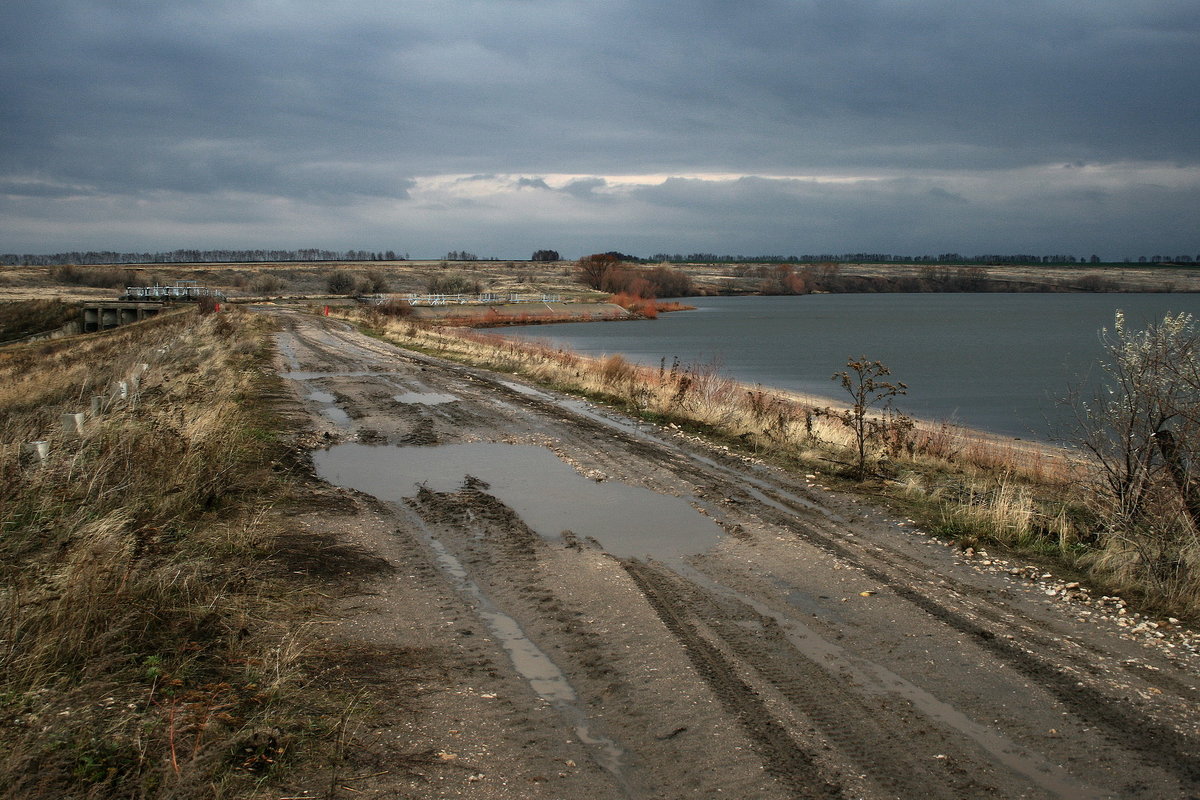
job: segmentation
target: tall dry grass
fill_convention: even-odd
[[[43,333],[63,326],[79,317],[79,308],[75,305],[56,299],[13,301],[0,303],[0,343],[16,340],[29,335]]]
[[[263,519],[280,487],[266,466],[275,454],[260,368],[266,349],[266,321],[247,314],[188,314],[169,315],[100,335],[0,349],[0,782],[6,797],[167,797],[248,795],[286,747],[276,725],[300,645],[282,608],[287,592],[273,583],[267,559],[272,531]],[[93,395],[105,397],[102,414],[88,420],[80,437],[64,433],[58,421],[61,413],[89,411]],[[39,464],[22,451],[31,439],[49,442],[49,459]],[[122,401],[114,396],[113,385],[139,377],[141,390]]]

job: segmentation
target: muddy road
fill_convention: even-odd
[[[279,369],[294,390],[318,478],[312,501],[295,516],[296,531],[328,538],[330,558],[311,569],[354,584],[323,633],[331,649],[348,654],[346,676],[386,698],[369,727],[351,732],[362,774],[336,776],[326,784],[345,797],[601,798],[1167,798],[1200,796],[1199,680],[1194,654],[1169,636],[1134,636],[1089,605],[1047,594],[1047,582],[1022,564],[967,558],[887,514],[821,488],[820,475],[786,475],[693,439],[491,373],[412,354],[353,332],[343,323],[280,312]]]

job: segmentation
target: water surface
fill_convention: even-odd
[[[902,410],[926,419],[951,421],[1012,436],[1047,439],[1069,421],[1069,411],[1057,401],[1091,372],[1102,353],[1099,329],[1112,326],[1116,309],[1124,310],[1131,324],[1139,327],[1172,311],[1200,315],[1200,294],[844,294],[791,297],[717,297],[688,299],[698,310],[665,314],[654,320],[505,328],[502,335],[543,340],[590,355],[620,353],[640,363],[670,368],[672,361],[713,366],[737,380],[838,399],[841,389],[829,377],[845,368],[846,359],[861,355],[884,362],[910,389],[896,404]]]
[[[486,483],[487,491],[513,509],[528,526],[544,537],[554,539],[569,531],[579,538],[592,538],[609,553],[621,557],[651,557],[668,563],[704,551],[716,544],[723,535],[721,529],[691,506],[689,500],[610,480],[600,482],[584,477],[545,447],[482,442],[433,446],[380,446],[345,443],[312,453],[317,474],[332,483],[353,488],[394,503],[416,495],[422,486],[438,492],[453,492],[461,489],[468,475]]]

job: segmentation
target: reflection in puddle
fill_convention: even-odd
[[[330,482],[363,491],[385,500],[396,501],[416,495],[419,484],[440,492],[457,492],[468,474],[490,485],[487,491],[513,509],[530,528],[551,539],[568,529],[580,538],[592,537],[608,552],[619,557],[650,557],[663,561],[673,561],[705,551],[720,541],[722,530],[690,506],[687,500],[615,482],[598,483],[582,476],[548,450],[539,446],[492,443],[459,444],[436,447],[369,446],[347,442],[313,454],[318,475]]]
[[[455,402],[459,399],[453,395],[433,392],[407,392],[407,393],[396,395],[392,398],[397,402],[405,404],[413,404],[434,405]]]
[[[336,402],[336,397],[331,393],[318,390],[314,390],[307,395],[307,399],[315,402],[324,403],[332,403]]]

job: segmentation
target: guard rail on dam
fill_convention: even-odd
[[[475,305],[487,305],[531,303],[561,302],[561,295],[550,294],[486,293],[476,294],[386,294],[367,295],[360,299],[369,304],[382,304],[392,301],[400,301],[416,306]]]
[[[105,330],[140,321],[158,314],[170,303],[187,302],[198,302],[208,298],[224,301],[226,296],[219,290],[198,285],[196,281],[182,280],[171,286],[126,287],[124,294],[117,301],[98,301],[88,302],[83,305],[81,316],[82,332],[87,333]]]

